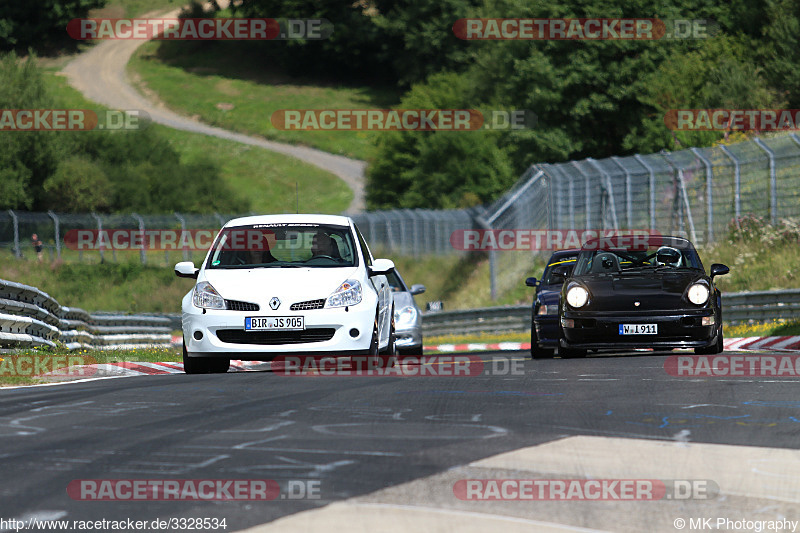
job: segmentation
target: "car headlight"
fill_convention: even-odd
[[[414,325],[417,317],[417,311],[415,307],[411,306],[407,306],[397,310],[396,308],[394,315],[395,322],[396,328],[412,326]]]
[[[708,288],[705,284],[697,283],[690,286],[687,292],[687,296],[690,302],[697,305],[701,305],[706,303],[709,298],[710,292]]]
[[[342,283],[328,298],[325,305],[326,308],[342,307],[346,306],[355,305],[362,301],[362,288],[360,282],[356,280],[349,279]]]
[[[579,308],[585,305],[588,301],[588,292],[583,286],[577,285],[570,288],[567,292],[566,296],[567,302],[571,307],[575,308]]]
[[[193,293],[193,303],[197,308],[212,309],[226,309],[226,305],[225,301],[209,282],[201,282],[195,285]]]

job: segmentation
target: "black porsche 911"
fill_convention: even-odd
[[[730,268],[721,264],[712,264],[708,276],[693,245],[685,238],[651,235],[602,238],[588,241],[583,245],[571,275],[562,286],[559,304],[560,335],[558,352],[561,357],[584,357],[587,350],[609,350],[693,348],[698,354],[715,354],[723,351],[723,337],[720,291],[714,286],[714,277],[728,273]]]

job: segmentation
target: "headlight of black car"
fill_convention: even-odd
[[[580,284],[574,283],[569,286],[566,293],[566,300],[569,305],[574,308],[581,308],[587,304],[589,296],[588,290]]]
[[[709,287],[704,283],[692,283],[687,290],[687,297],[692,304],[699,305],[703,305],[708,301],[710,293]]]

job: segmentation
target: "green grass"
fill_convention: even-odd
[[[150,126],[165,138],[180,155],[182,162],[191,163],[201,157],[209,158],[219,167],[222,179],[250,205],[250,209],[257,213],[277,213],[294,212],[296,204],[296,185],[301,199],[300,207],[303,211],[336,214],[343,212],[349,205],[353,197],[352,192],[338,177],[319,168],[296,159],[263,149],[204,135],[180,131],[155,124]],[[85,99],[80,93],[69,86],[65,77],[56,75],[55,69],[49,68],[44,71],[48,90],[57,99],[57,106],[67,108],[106,109]]]
[[[194,280],[176,277],[172,267],[142,265],[138,262],[93,264],[85,263],[65,263],[57,264],[39,263],[34,260],[15,260],[5,251],[0,262],[0,279],[31,285],[49,294],[63,306],[76,307],[91,311],[154,312],[180,313],[181,298],[192,288]]]
[[[42,378],[31,375],[33,372],[32,365],[39,364],[47,370],[56,370],[68,365],[103,364],[117,362],[177,362],[183,360],[180,351],[174,348],[155,348],[124,350],[76,350],[70,351],[63,347],[50,348],[49,347],[20,349],[0,354],[0,387],[6,386],[27,385],[56,381],[62,381],[69,378],[61,377]],[[66,361],[65,365],[61,366],[60,361]]]
[[[779,289],[800,288],[800,247],[795,243],[783,243],[779,242],[765,243],[753,240],[731,242],[723,241],[715,245],[698,250],[704,265],[708,271],[712,263],[723,263],[730,267],[729,274],[714,279],[721,292],[757,291]]]
[[[139,48],[128,66],[131,76],[143,91],[154,94],[170,108],[213,125],[278,141],[310,146],[332,153],[363,159],[370,159],[375,153],[373,137],[381,132],[357,131],[286,131],[275,129],[270,122],[271,114],[280,109],[370,109],[389,107],[398,101],[400,95],[395,90],[346,85],[342,83],[290,77],[275,71],[266,60],[264,48],[254,50],[249,43],[235,42],[201,43],[187,42],[150,42]]]

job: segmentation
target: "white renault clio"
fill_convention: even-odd
[[[191,262],[179,262],[174,269],[178,276],[196,278],[196,285],[182,300],[183,360],[186,373],[214,373],[227,371],[231,359],[250,360],[270,360],[281,354],[318,355],[395,354],[395,340],[393,298],[386,276],[395,266],[389,259],[374,259],[364,239],[350,218],[341,216],[296,214],[256,216],[234,219],[224,225],[199,269]]]

